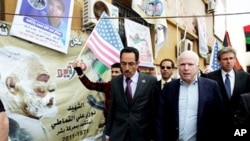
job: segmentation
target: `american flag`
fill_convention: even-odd
[[[216,40],[213,48],[210,60],[210,66],[213,72],[214,71],[220,69],[220,65],[217,60],[217,54],[219,50],[219,46],[217,40]]]
[[[95,57],[105,65],[110,68],[113,63],[118,62],[119,62],[119,58],[120,52],[123,47],[123,45],[120,37],[117,30],[116,29],[112,22],[109,18],[107,14],[104,12],[103,12],[99,20],[88,39],[86,43],[86,46],[91,49],[92,52],[94,53]]]

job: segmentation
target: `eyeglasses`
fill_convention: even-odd
[[[166,69],[164,68],[168,69],[172,69],[172,67],[168,66],[161,66],[161,69]]]

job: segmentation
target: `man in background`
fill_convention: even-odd
[[[160,96],[162,92],[162,90],[165,84],[166,84],[172,81],[173,80],[175,80],[172,77],[174,65],[174,62],[170,59],[166,58],[162,60],[161,59],[160,66],[161,80],[157,81],[157,82],[154,89],[155,89],[155,104],[159,103],[160,99]]]
[[[234,121],[236,117],[236,110],[239,106],[240,102],[240,98],[241,94],[247,93],[250,92],[250,77],[249,73],[248,73],[234,69],[234,67],[236,59],[236,50],[231,47],[225,47],[218,51],[217,56],[217,60],[219,63],[221,67],[221,69],[209,73],[205,76],[211,79],[216,81],[219,85],[221,94],[227,111],[226,119],[225,120],[229,123],[225,125],[230,127],[226,128],[232,130],[225,133],[226,135],[227,133],[229,138],[234,139],[234,134],[237,128],[235,127],[238,125],[234,125]],[[229,88],[226,84],[226,78],[229,83]],[[239,137],[234,140],[238,140],[243,138]]]
[[[172,77],[174,67],[174,63],[171,59],[165,58],[167,59],[163,59],[160,63],[160,70],[162,79],[158,81],[157,85],[158,84],[160,84],[161,89],[163,89],[164,85],[165,84],[173,80]]]
[[[81,64],[83,63],[82,62],[78,60],[76,60],[73,62],[73,66],[78,75],[80,80],[84,86],[90,90],[94,90],[96,91],[103,92],[105,97],[105,108],[103,110],[104,115],[105,119],[105,123],[104,123],[105,125],[107,120],[109,108],[110,106],[111,94],[110,90],[111,86],[110,87],[111,83],[110,81],[106,82],[94,82],[90,81],[88,77],[86,76],[82,70],[86,70],[86,66]],[[121,74],[121,68],[120,63],[113,63],[115,64],[111,65],[111,77],[113,78]],[[105,140],[105,136],[104,135],[103,140]]]
[[[172,141],[176,140],[185,141],[210,141],[214,140],[218,141],[223,139],[221,131],[224,130],[223,125],[223,120],[224,108],[218,84],[214,81],[206,78],[199,77],[197,76],[199,69],[199,57],[195,52],[191,51],[184,51],[178,58],[178,67],[180,78],[172,81],[166,84],[164,88],[157,112],[156,125],[156,141],[165,141],[169,140]]]

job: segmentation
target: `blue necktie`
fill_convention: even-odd
[[[129,105],[132,104],[132,90],[130,85],[132,81],[130,78],[126,78],[126,82],[127,84],[125,92]]]
[[[229,74],[226,74],[225,85],[225,89],[226,87],[227,94],[230,100],[231,96],[231,87],[230,83]]]

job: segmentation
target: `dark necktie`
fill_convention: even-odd
[[[130,104],[132,103],[132,90],[130,85],[132,81],[130,78],[126,78],[126,82],[127,84],[125,92],[129,105]]]
[[[230,83],[229,74],[224,75],[226,76],[225,82],[225,86],[227,93],[227,94],[230,100],[231,96],[231,87]]]

